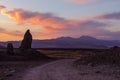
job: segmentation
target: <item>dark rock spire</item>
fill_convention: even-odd
[[[12,43],[8,43],[7,48],[7,54],[14,55],[14,52],[13,49],[14,51]]]
[[[25,34],[24,37],[24,39],[22,40],[20,48],[23,49],[30,49],[31,48],[32,40],[32,36],[29,29],[28,29]]]

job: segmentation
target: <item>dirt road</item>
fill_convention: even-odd
[[[71,65],[73,65],[74,59],[62,59],[64,60],[59,60],[45,64],[45,65],[40,66],[30,69],[24,76],[22,80],[120,80],[120,69],[116,67],[116,68],[109,66],[104,65],[100,66],[98,66],[94,67],[81,65],[79,68],[76,68]]]

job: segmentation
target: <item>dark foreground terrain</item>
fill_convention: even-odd
[[[47,59],[49,60],[45,59],[47,60],[35,61],[10,61],[0,62],[0,80],[20,80],[18,79],[22,80],[22,76],[23,77],[25,72],[31,68],[38,66],[40,66],[49,62],[54,61],[54,60]]]
[[[110,49],[36,49],[37,53],[39,52],[41,54],[47,56],[47,58],[41,59],[41,57],[37,58],[39,59],[35,59],[36,55],[35,55],[33,59],[29,53],[27,53],[27,55],[22,55],[26,53],[24,53],[21,55],[19,56],[23,56],[16,61],[16,58],[15,58],[11,60],[13,57],[9,57],[10,58],[8,61],[7,57],[8,58],[9,55],[1,53],[0,55],[4,56],[5,57],[3,58],[7,60],[2,60],[0,62],[0,80],[120,80],[120,49],[118,48],[112,48]],[[3,52],[7,49],[1,49],[0,52]],[[14,54],[14,58],[17,55],[18,58],[18,54]],[[28,56],[28,58],[24,58],[23,57],[27,57]],[[17,49],[14,50],[17,51]],[[22,57],[23,59],[22,61]]]

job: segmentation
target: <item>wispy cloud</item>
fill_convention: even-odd
[[[120,20],[120,12],[113,12],[115,13],[110,13],[97,16],[97,17],[95,18],[100,19],[113,20]]]
[[[15,30],[17,31],[9,31],[3,28],[0,28],[0,35],[1,33],[4,34],[14,36],[22,36],[24,34],[22,32]]]
[[[2,41],[15,40],[22,39],[23,33],[20,31],[15,31],[17,30],[13,31],[9,31],[3,28],[0,28],[0,41]]]

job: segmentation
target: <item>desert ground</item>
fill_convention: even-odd
[[[23,78],[23,80],[120,80],[120,69],[119,67],[115,67],[106,65],[102,65],[101,67],[101,65],[94,67],[89,66],[81,65],[78,67],[77,68],[73,66],[73,61],[74,63],[75,59],[61,59],[63,60],[59,60],[52,62],[51,62],[42,66],[40,66],[33,68],[27,72],[27,73]]]
[[[104,64],[107,58],[110,59],[107,57],[103,57],[99,59],[93,57],[90,59],[89,60],[88,56],[90,57],[92,56],[90,55],[100,54],[99,57],[102,53],[102,56],[110,50],[103,50],[105,49],[99,50],[86,50],[88,49],[82,50],[77,50],[79,49],[71,50],[67,49],[67,50],[46,50],[37,49],[37,51],[50,57],[53,57],[50,59],[43,59],[35,60],[17,61],[0,61],[0,80],[120,80],[120,65],[117,63],[113,64],[111,63],[115,61],[108,62],[108,64]],[[83,57],[83,58],[85,59],[83,59],[81,58]],[[87,58],[84,57],[85,57],[87,56]],[[51,59],[54,58],[56,59]],[[103,59],[105,60],[100,60]],[[95,62],[98,61],[97,63]],[[117,50],[116,52],[118,52]]]
[[[10,61],[0,62],[0,80],[20,80],[18,79],[22,80],[23,75],[24,77],[25,72],[31,68],[33,68],[37,66],[40,66],[49,62],[53,60],[42,60],[40,61]]]

